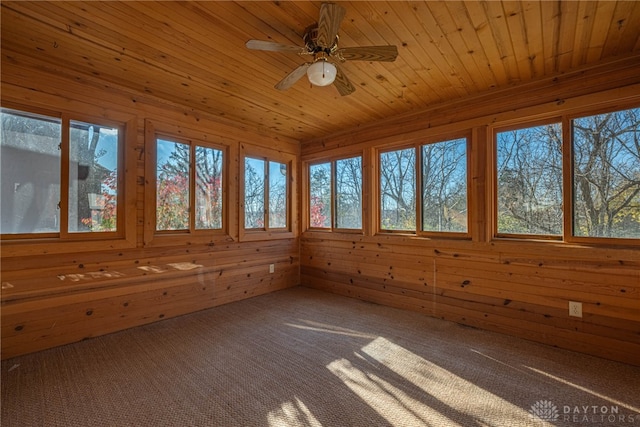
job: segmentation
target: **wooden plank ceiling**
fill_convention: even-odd
[[[277,91],[273,85],[309,58],[292,53],[248,50],[244,45],[249,38],[301,46],[305,28],[316,22],[321,2],[256,1],[162,2],[20,2],[2,1],[2,60],[17,64],[31,64],[63,74],[83,73],[184,106],[233,121],[260,132],[305,141],[417,109],[561,73],[626,56],[640,54],[640,1],[429,1],[425,2],[375,1],[338,2],[347,10],[339,32],[339,47],[396,44],[400,53],[396,62],[347,61],[341,68],[356,88],[356,92],[342,98],[334,87],[312,87],[304,77],[287,91]]]

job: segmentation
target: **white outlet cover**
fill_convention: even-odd
[[[576,317],[582,317],[582,303],[580,302],[576,302],[570,301],[569,304],[569,316]]]

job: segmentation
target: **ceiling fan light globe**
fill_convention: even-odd
[[[335,65],[325,60],[318,60],[309,66],[307,70],[307,75],[310,83],[316,86],[325,86],[329,85],[333,83],[336,77],[337,69]]]

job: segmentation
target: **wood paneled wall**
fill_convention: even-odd
[[[184,314],[299,284],[299,241],[296,230],[290,238],[247,242],[239,238],[237,193],[230,199],[236,205],[230,207],[229,233],[225,238],[208,240],[183,237],[165,244],[144,245],[145,122],[150,120],[175,129],[199,133],[205,141],[220,141],[235,148],[229,151],[238,156],[240,144],[263,147],[299,157],[299,143],[262,132],[257,125],[253,130],[139,93],[132,93],[120,87],[62,68],[33,62],[26,57],[3,58],[2,81],[2,103],[127,122],[126,153],[131,161],[127,163],[126,179],[133,181],[133,190],[126,194],[127,213],[136,218],[126,223],[132,228],[125,239],[107,242],[25,242],[18,245],[2,241],[2,359],[52,347]],[[238,158],[228,161],[230,192],[238,192]],[[269,273],[269,264],[275,264],[275,273]]]
[[[391,306],[420,311],[428,315],[625,362],[640,364],[640,257],[638,249],[531,242],[493,240],[487,228],[486,142],[488,125],[525,117],[532,118],[603,104],[612,105],[640,97],[640,70],[637,58],[624,59],[612,65],[545,80],[513,90],[505,90],[392,119],[301,144],[271,135],[263,129],[237,125],[142,94],[133,94],[124,88],[56,66],[41,64],[16,54],[2,60],[2,102],[128,121],[136,126],[126,148],[134,157],[135,193],[127,197],[135,213],[134,238],[95,250],[89,243],[76,243],[72,251],[54,244],[2,246],[2,358],[7,358],[175,316],[302,283],[320,289]],[[471,129],[474,149],[473,208],[476,213],[471,240],[422,239],[405,236],[374,235],[370,222],[373,213],[367,210],[368,225],[364,234],[305,232],[298,238],[240,242],[236,225],[227,241],[206,242],[185,240],[176,244],[147,247],[143,245],[145,192],[144,124],[146,119],[191,129],[234,143],[262,146],[299,156],[303,161],[360,150],[371,158],[372,148],[456,130]],[[566,304],[571,300],[583,302],[584,318],[569,318]],[[275,264],[275,274],[268,274],[268,264]]]
[[[545,241],[493,240],[489,220],[491,216],[489,158],[490,126],[576,112],[597,113],[598,109],[640,105],[640,67],[637,58],[622,61],[613,67],[594,69],[479,96],[462,103],[457,101],[426,111],[421,111],[329,137],[304,143],[302,148],[303,172],[307,161],[364,153],[365,165],[365,231],[359,234],[304,231],[301,236],[301,283],[307,286],[377,303],[421,312],[431,316],[628,363],[640,365],[640,247],[632,245],[625,247]],[[375,213],[371,212],[376,191],[372,178],[377,148],[463,130],[471,131],[470,240],[425,238],[375,233]],[[568,301],[583,302],[583,318],[568,316]]]
[[[427,240],[379,236],[322,235],[318,233],[306,233],[302,239],[301,265],[301,282],[307,286],[394,307],[422,312],[431,316],[607,358],[640,365],[640,281],[638,273],[640,262],[636,251],[577,248],[530,243],[501,242],[483,243]],[[583,318],[568,317],[569,300],[583,302]]]

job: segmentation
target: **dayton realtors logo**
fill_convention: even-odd
[[[545,400],[541,400],[532,405],[530,412],[533,418],[545,421],[557,421],[559,417],[558,409],[551,401]]]
[[[530,407],[529,413],[534,420],[551,421],[561,421],[583,425],[589,423],[610,423],[614,425],[640,423],[640,414],[636,413],[621,413],[618,405],[563,405],[559,407],[549,400],[540,400]]]

